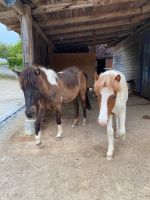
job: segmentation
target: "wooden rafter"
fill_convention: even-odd
[[[14,6],[11,8],[14,9],[16,12],[17,13],[21,16],[23,16],[25,12],[25,5],[21,2],[23,1],[17,0],[16,1],[16,2]],[[34,25],[37,30],[45,40],[48,44],[49,40],[42,30],[39,26],[37,22],[32,18],[33,27]],[[1,3],[5,6],[4,0],[0,0],[0,4]],[[9,10],[8,12],[10,12]]]
[[[103,14],[91,15],[87,16],[73,17],[69,18],[65,18],[54,20],[49,20],[45,22],[46,21],[39,23],[40,28],[41,27],[52,26],[61,26],[65,25],[81,23],[92,22],[100,20],[100,21],[102,20],[118,18],[125,17],[129,17],[142,14],[150,13],[150,5],[146,5],[148,6],[144,6],[141,8],[133,9],[121,11],[112,12],[112,13]]]
[[[76,38],[72,39],[62,40],[64,41],[60,41],[56,40],[58,41],[52,41],[56,44],[66,44],[66,45],[70,43],[74,43],[87,41],[90,40],[92,41],[94,36],[95,39],[94,44],[96,40],[98,40],[103,39],[101,40],[112,38],[117,38],[115,39],[120,38],[126,36],[132,33],[132,31],[128,32],[130,31],[127,32],[116,33],[118,34],[115,33],[106,35],[102,34],[104,35],[98,35],[92,36],[94,35],[89,36]]]
[[[12,11],[14,10],[9,10],[7,11],[0,11],[0,19],[4,19],[16,17],[17,16],[16,12]]]
[[[18,14],[23,15],[24,13],[24,6],[20,0],[16,0],[16,2],[14,6],[12,7]],[[0,0],[0,3],[5,6],[6,6],[4,0]]]
[[[138,0],[120,0],[122,1],[118,0],[96,0],[90,1],[92,0],[85,0],[83,1],[79,0],[75,0],[77,1],[67,3],[61,2],[63,3],[56,3],[40,6],[39,6],[33,10],[32,14],[34,15],[37,14],[46,13],[59,12],[63,10],[63,11],[68,10],[78,9],[83,8],[95,7],[98,6],[109,5],[117,3],[124,3],[131,2],[135,2]]]
[[[72,33],[68,34],[64,34],[56,35],[55,37],[55,35],[51,37],[51,40],[59,40],[61,41],[67,39],[71,39],[81,37],[92,36],[92,31],[85,31],[87,32]],[[129,27],[126,27],[126,29],[121,27],[109,28],[108,28],[101,30],[96,30],[96,34],[98,35],[102,35],[111,34],[122,31],[126,31],[130,30],[130,32],[133,28],[132,29],[129,25]]]
[[[59,34],[70,33],[77,32],[86,31],[100,29],[98,30],[103,29],[117,27],[126,26],[124,25],[129,25],[134,24],[129,21],[131,20],[126,19],[124,20],[119,20],[111,22],[105,23],[94,24],[75,27],[68,27],[65,29],[64,27],[59,29],[53,30],[49,30],[45,32],[47,36],[48,35],[54,35]]]
[[[74,46],[87,45],[88,46],[93,45],[93,43],[92,39],[88,40],[87,40],[74,43],[64,44],[60,44],[54,45],[57,47],[65,47]],[[114,42],[120,41],[120,37],[119,39],[117,38],[113,38],[115,37],[111,38],[105,39],[100,39],[96,40],[96,44],[103,44],[111,42],[113,42],[116,41]]]

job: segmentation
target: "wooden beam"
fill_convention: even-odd
[[[24,6],[21,0],[16,0],[15,5],[10,8],[13,8],[18,14],[23,15],[24,13]],[[6,7],[6,5],[4,1],[5,0],[0,0],[0,3]]]
[[[48,13],[64,11],[77,9],[93,7],[100,6],[109,5],[119,3],[121,4],[122,3],[136,2],[138,0],[120,0],[122,1],[118,0],[98,0],[94,1],[88,0],[80,1],[82,0],[77,0],[73,2],[68,2],[56,3],[40,6],[36,7],[38,8],[33,9],[33,10],[32,14],[35,15],[35,14]]]
[[[96,35],[96,31],[93,31],[92,38],[93,36],[93,51],[95,54],[96,50],[96,42],[97,38]]]
[[[110,28],[122,26],[129,25],[133,24],[129,21],[131,20],[127,20],[127,19],[125,20],[121,20],[105,23],[94,24],[75,27],[69,27],[57,29],[46,31],[45,32],[46,35],[54,35],[59,34],[70,33],[77,32],[86,31],[99,29],[99,30],[101,29]]]
[[[14,6],[12,6],[12,10],[13,8],[19,15],[23,16],[25,12],[25,10],[26,4],[23,4],[22,1],[18,0],[16,0],[16,2]],[[39,26],[35,20],[31,18],[32,20],[33,25],[45,40],[48,44],[49,40]],[[0,4],[1,3],[5,6],[6,6],[4,2],[4,0],[0,0]],[[11,15],[11,13],[14,11],[7,11],[8,13],[8,16]],[[1,13],[0,11],[0,15],[1,17]],[[10,14],[9,13],[10,12]]]
[[[32,19],[33,23],[33,25],[39,33],[45,40],[48,44],[49,42],[49,40],[42,30],[39,26],[36,21]]]
[[[89,45],[87,46],[92,45],[93,45],[93,41],[92,40],[89,40],[85,41],[74,43],[59,45],[57,43],[56,48],[63,47],[79,46],[84,45]],[[116,41],[120,41],[120,37],[119,39],[117,38],[108,38],[110,39],[106,39],[102,40],[100,39],[96,41],[96,45],[99,44],[104,44]]]
[[[25,5],[24,10],[24,14],[21,18],[21,34],[22,38],[23,54],[23,58],[24,66],[27,67],[31,67],[34,62],[33,45],[32,24],[31,9],[29,5]]]
[[[6,11],[0,11],[0,19],[5,19],[10,18],[17,17],[17,15],[13,10],[10,10]]]
[[[52,40],[55,41],[53,40],[58,40],[63,42],[63,40],[68,39],[72,39],[81,37],[90,36],[92,35],[92,31],[88,31],[84,32],[74,33],[66,34],[62,34],[54,36],[51,37]],[[115,33],[120,31],[126,31],[130,29],[131,31],[131,29],[130,25],[127,29],[123,30],[123,28],[122,27],[108,28],[100,30],[96,30],[96,34],[99,35],[97,34],[101,35],[106,34],[104,35],[109,34]]]
[[[59,45],[63,44],[67,44],[66,45],[70,43],[76,43],[80,42],[89,41],[87,40],[93,41],[94,38],[95,41],[93,42],[93,44],[94,42],[93,47],[96,43],[96,40],[98,40],[102,39],[101,40],[113,38],[121,38],[133,33],[131,30],[130,32],[128,31],[126,32],[119,32],[121,33],[117,32],[112,34],[105,35],[107,34],[103,35],[105,34],[101,35],[93,35],[85,37],[82,37],[73,39],[69,39],[62,41],[64,42],[58,41],[52,41],[56,44],[61,44]]]
[[[144,6],[141,8],[133,9],[121,11],[118,11],[109,13],[93,15],[85,16],[75,17],[67,18],[63,18],[55,20],[49,20],[45,22],[45,21],[38,24],[40,25],[38,26],[43,27],[50,26],[48,27],[55,26],[60,26],[73,24],[82,23],[92,22],[96,21],[100,20],[99,21],[111,19],[112,20],[114,18],[129,17],[137,15],[149,13],[150,11],[150,5],[146,5],[148,6]]]

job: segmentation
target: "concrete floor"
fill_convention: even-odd
[[[143,119],[143,115],[150,115],[150,102],[138,97],[130,97],[127,110],[127,125],[126,123],[127,133],[126,139],[123,143],[120,139],[115,139],[115,154],[113,160],[109,161],[105,159],[107,143],[106,129],[101,127],[97,124],[97,120],[98,112],[97,105],[94,99],[92,101],[93,107],[92,111],[88,111],[88,125],[82,126],[80,121],[79,126],[74,129],[71,128],[72,118],[72,106],[68,105],[64,110],[63,114],[64,136],[61,141],[57,141],[55,137],[57,130],[54,115],[51,115],[50,119],[46,119],[42,129],[43,139],[43,145],[39,148],[35,145],[33,137],[29,137],[23,135],[24,131],[24,112],[20,113],[17,117],[8,122],[7,126],[0,128],[0,199],[3,200],[56,200],[150,200],[150,119]]]
[[[15,112],[21,107],[24,105],[24,98],[23,93],[20,88],[18,81],[19,80],[13,80],[6,78],[0,78],[0,123],[4,120],[10,116]]]

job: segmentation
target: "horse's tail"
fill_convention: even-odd
[[[89,100],[88,93],[88,88],[87,83],[88,77],[86,73],[84,71],[84,75],[86,78],[86,107],[89,111],[92,107],[91,104]]]
[[[91,104],[89,100],[88,93],[88,89],[86,92],[86,107],[89,111],[92,107]]]

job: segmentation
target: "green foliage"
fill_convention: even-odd
[[[4,58],[7,59],[9,55],[9,46],[5,44],[1,43],[0,44],[0,58]]]
[[[12,58],[8,58],[8,62],[10,67],[18,66],[22,66],[22,58],[10,57]]]
[[[1,58],[5,58],[8,62],[10,67],[13,68],[16,66],[23,66],[22,50],[21,40],[20,42],[19,40],[16,44],[12,45],[8,45],[0,43],[0,56]]]

